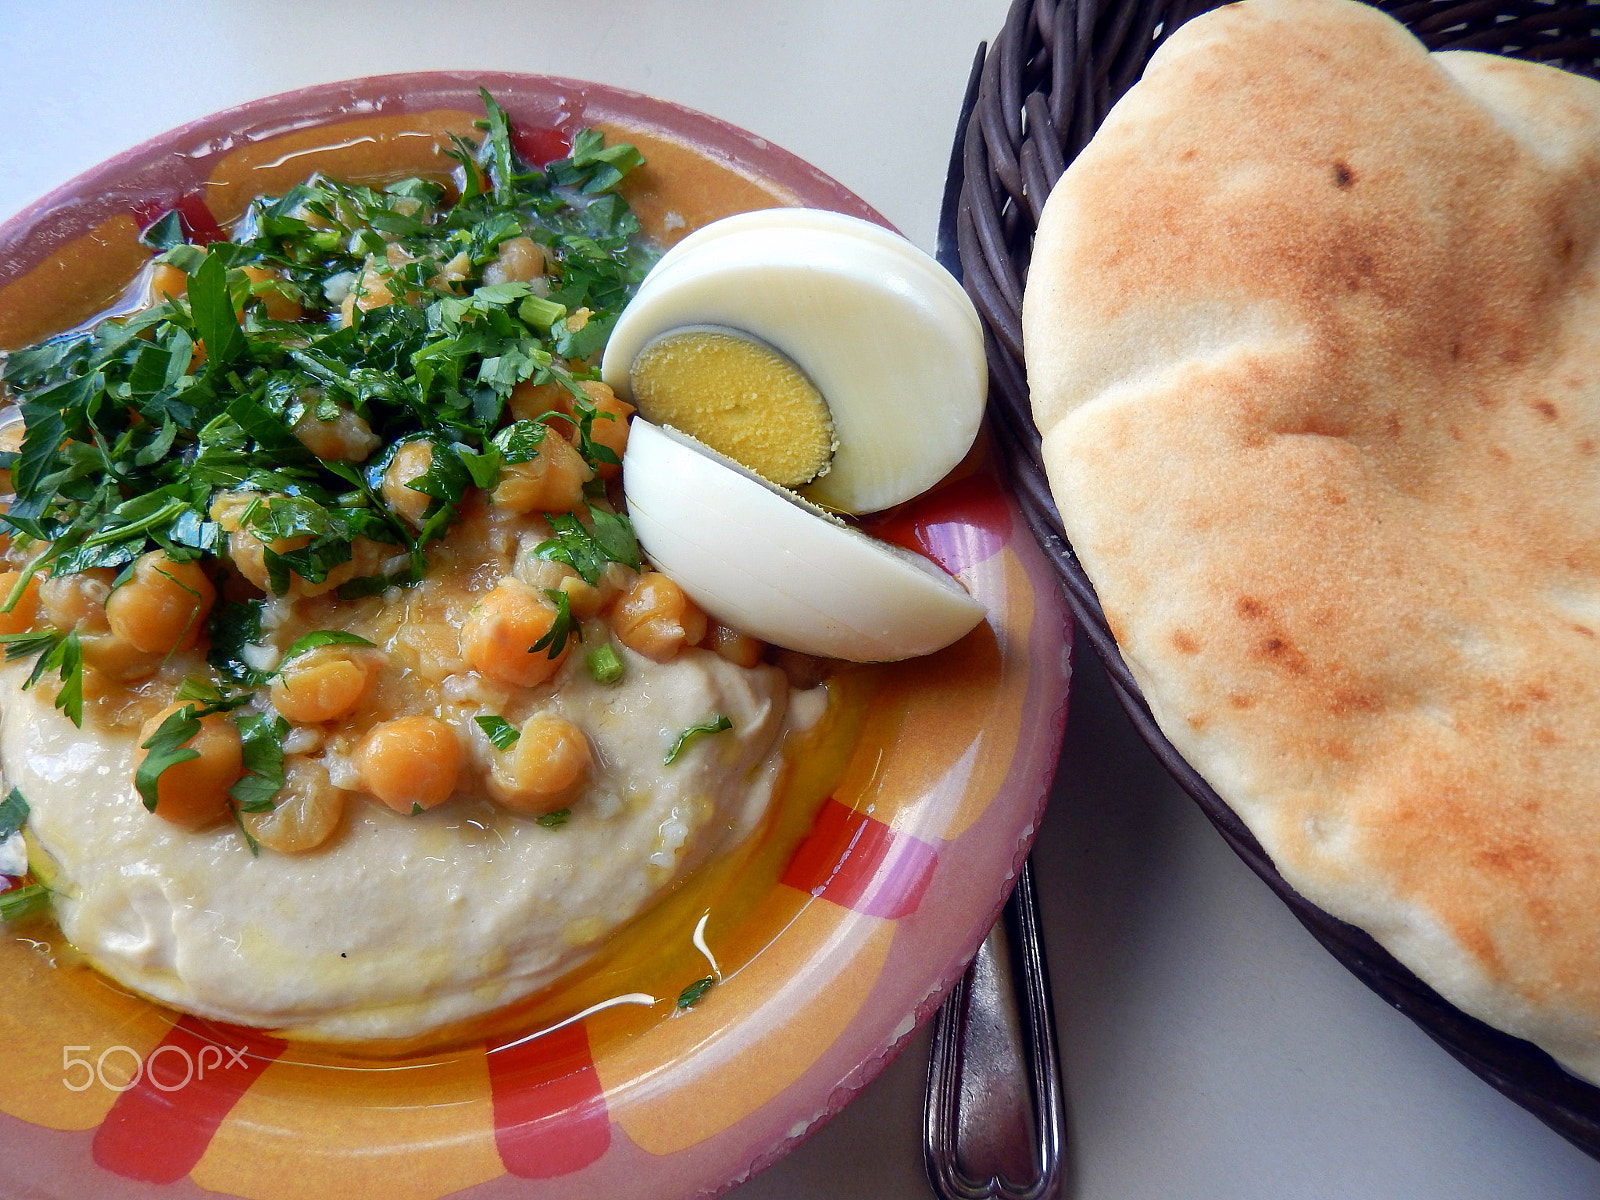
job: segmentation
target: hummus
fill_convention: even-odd
[[[132,734],[78,730],[38,691],[22,691],[15,667],[8,672],[0,737],[0,769],[29,798],[31,844],[47,858],[61,930],[99,970],[132,989],[186,1011],[308,1038],[350,1040],[405,1038],[504,1006],[551,983],[700,863],[752,831],[772,798],[781,758],[776,749],[787,726],[809,722],[820,710],[820,692],[791,694],[784,673],[773,667],[741,668],[707,651],[690,650],[661,665],[628,651],[625,681],[604,687],[573,670],[552,698],[558,712],[584,729],[596,752],[597,769],[565,823],[552,828],[483,800],[462,799],[411,817],[372,803],[354,804],[345,831],[326,849],[308,854],[252,854],[231,824],[196,833],[150,817],[131,784],[136,748]],[[728,716],[732,729],[690,741],[670,765],[662,762],[679,734],[714,711]]]

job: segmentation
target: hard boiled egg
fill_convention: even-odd
[[[673,579],[715,620],[775,644],[815,655],[861,661],[892,661],[929,653],[955,641],[982,621],[986,610],[953,579],[925,558],[869,537],[813,508],[683,434],[634,418],[623,466],[627,505],[639,541],[656,565]]]
[[[987,381],[981,326],[970,301],[955,280],[927,255],[893,232],[861,219],[819,210],[773,209],[731,217],[696,231],[668,252],[652,271],[614,328],[603,359],[602,379],[621,395],[633,399],[647,420],[660,420],[638,367],[664,361],[682,368],[685,355],[700,348],[705,338],[681,335],[722,331],[794,365],[815,399],[801,394],[791,408],[774,403],[768,382],[781,367],[713,371],[723,381],[689,396],[675,384],[672,423],[760,472],[764,464],[720,436],[731,425],[767,433],[769,443],[816,441],[814,476],[800,489],[807,499],[838,512],[867,513],[890,507],[924,491],[948,473],[970,449],[982,415]],[[677,336],[681,352],[651,355],[651,346]],[[708,373],[691,364],[678,380]]]

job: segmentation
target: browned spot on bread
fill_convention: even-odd
[[[1228,697],[1228,704],[1235,710],[1245,710],[1251,708],[1255,703],[1255,697],[1242,693],[1231,693]]]
[[[1306,675],[1309,671],[1309,666],[1304,654],[1283,636],[1272,635],[1263,639],[1259,644],[1259,653],[1270,662],[1295,675]]]
[[[1265,615],[1266,607],[1261,602],[1250,596],[1241,596],[1236,603],[1236,611],[1243,617],[1247,619],[1257,619]]]
[[[1187,631],[1179,630],[1172,634],[1171,641],[1174,648],[1181,654],[1190,655],[1197,653],[1200,648],[1199,644]]]
[[[1336,161],[1333,165],[1333,169],[1335,186],[1340,189],[1346,189],[1352,186],[1356,179],[1354,171],[1344,161]]]
[[[1595,631],[1581,624],[1574,624],[1569,627],[1575,632],[1586,637],[1593,638],[1596,636]]]
[[[1334,693],[1331,703],[1332,712],[1344,715],[1356,713],[1373,713],[1382,712],[1385,706],[1382,697],[1373,690],[1360,690],[1344,689]]]
[[[1538,401],[1531,406],[1536,411],[1549,420],[1554,421],[1559,418],[1559,412],[1555,405],[1548,401]]]

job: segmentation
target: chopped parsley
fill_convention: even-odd
[[[689,727],[679,734],[664,758],[664,765],[671,765],[690,744],[700,737],[731,729],[732,721],[724,715],[717,714],[704,723]]]
[[[206,709],[198,703],[186,703],[167,716],[140,748],[148,751],[135,771],[135,786],[147,810],[155,813],[159,798],[159,780],[169,767],[200,757],[199,751],[186,744],[201,731],[200,715]]]
[[[452,204],[445,183],[415,177],[378,188],[315,177],[276,197],[259,198],[229,240],[197,245],[181,241],[182,223],[169,214],[145,232],[162,261],[188,275],[186,295],[7,356],[0,378],[24,418],[25,432],[12,466],[16,501],[0,520],[13,533],[47,547],[27,570],[58,575],[99,567],[124,567],[150,548],[201,560],[226,556],[228,538],[212,511],[219,494],[244,493],[259,497],[241,527],[261,540],[272,592],[285,592],[292,573],[315,585],[354,559],[358,539],[386,545],[412,563],[395,578],[362,574],[344,582],[354,595],[414,581],[426,570],[425,544],[450,524],[469,486],[492,487],[500,467],[542,436],[528,421],[507,423],[509,394],[519,383],[556,383],[570,394],[575,423],[585,435],[599,414],[579,384],[595,374],[585,365],[650,264],[635,219],[614,188],[640,158],[630,146],[606,146],[595,132],[579,134],[572,155],[538,170],[517,160],[505,112],[485,93],[485,138],[456,144],[466,183]],[[316,454],[296,434],[297,425],[357,418],[386,446],[425,436],[436,446],[432,467],[413,487],[429,497],[431,522],[419,532],[394,516],[377,495],[380,454],[366,462]],[[483,282],[503,242],[530,237],[544,253],[545,276],[536,282]],[[269,292],[296,302],[305,316],[293,322],[271,318],[261,297]],[[616,455],[582,437],[579,445],[596,465],[615,461]],[[246,266],[274,275],[265,286],[244,273]],[[581,309],[589,316],[578,330],[565,318]],[[239,618],[224,605],[217,620]]]
[[[280,661],[279,670],[291,660],[311,650],[330,645],[352,645],[371,648],[374,644],[367,639],[347,631],[330,629],[312,631],[299,638],[285,650]]]
[[[477,716],[475,721],[493,746],[498,750],[503,751],[510,749],[520,738],[520,731],[508,721],[499,715]]]
[[[680,1010],[687,1010],[700,1002],[716,981],[715,976],[706,976],[692,983],[683,989],[676,1001],[676,1007]]]
[[[530,647],[529,653],[545,649],[549,658],[556,659],[562,654],[570,637],[575,637],[581,641],[583,636],[581,627],[571,613],[569,596],[564,590],[546,587],[543,591],[556,611],[549,630]]]
[[[184,681],[174,710],[145,742],[134,785],[153,812],[163,772],[198,755],[189,745],[205,716],[244,708],[274,677],[264,666],[263,601],[225,583],[236,569],[280,597],[300,581],[350,600],[419,582],[427,572],[431,544],[449,529],[473,489],[493,490],[505,466],[532,461],[556,421],[593,468],[618,462],[591,434],[601,413],[582,385],[599,377],[594,358],[653,260],[617,187],[643,158],[589,129],[575,135],[569,156],[537,168],[519,158],[506,112],[485,92],[480,139],[454,139],[455,181],[415,177],[375,187],[315,176],[277,196],[259,197],[227,237],[192,236],[176,210],[147,227],[141,240],[186,280],[150,306],[0,357],[0,397],[16,405],[25,429],[18,450],[0,456],[16,495],[0,520],[20,576],[0,608],[13,609],[32,580],[109,567],[121,582],[140,555],[158,549],[177,562],[199,562],[223,595],[206,620],[208,676]],[[596,484],[583,517],[549,513],[552,537],[537,551],[594,582],[611,562],[640,565],[634,533]],[[242,738],[245,773],[229,792],[232,815],[255,852],[241,815],[269,811],[284,782],[284,720],[255,706],[233,716]],[[84,711],[83,655],[76,630],[49,630],[0,636],[7,660],[36,659],[25,687],[56,676],[55,705],[79,725]],[[420,519],[385,502],[383,473],[401,446],[423,438],[432,446],[426,472],[405,485],[427,499]],[[534,241],[545,266],[532,282],[489,272],[508,240]],[[567,397],[563,411],[516,417],[508,402],[521,384],[554,385]],[[550,592],[558,617],[535,648],[557,657],[582,632],[562,592]],[[321,645],[372,645],[349,631],[322,628],[297,639],[281,655],[278,667]],[[514,729],[479,721],[499,749],[515,741]],[[251,574],[235,555],[259,555]],[[0,803],[0,829],[16,806]]]
[[[539,815],[536,819],[536,823],[547,828],[554,828],[559,827],[567,823],[571,815],[571,808],[563,808]]]
[[[586,506],[590,520],[587,526],[573,514],[549,514],[547,519],[555,536],[540,543],[532,552],[536,557],[565,564],[573,569],[589,584],[597,584],[602,574],[612,561],[637,569],[641,563],[639,549],[631,524],[625,515],[610,512],[590,504]]]
[[[81,727],[83,699],[83,665],[81,649],[76,630],[63,633],[53,630],[0,635],[0,644],[4,644],[6,662],[37,655],[35,666],[23,686],[31,689],[48,671],[55,670],[61,682],[54,703],[75,725]]]
[[[19,789],[13,788],[0,803],[0,842],[5,841],[22,828],[26,822],[30,808]]]

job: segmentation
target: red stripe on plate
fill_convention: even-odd
[[[782,877],[781,882],[864,914],[894,919],[908,916],[916,910],[930,881],[938,857],[934,847],[916,838],[897,833],[885,824],[829,798],[821,809],[811,832],[798,848]]]
[[[610,1122],[602,1088],[593,1063],[584,1023],[577,1022],[530,1040],[500,1048],[490,1045],[487,1056],[492,1094],[496,1141],[500,1157],[509,1174],[528,1179],[552,1178],[576,1172],[599,1159],[610,1145]]]
[[[162,1043],[144,1058],[131,1085],[121,1093],[93,1137],[93,1160],[101,1167],[129,1179],[168,1185],[188,1175],[204,1154],[214,1134],[240,1098],[286,1046],[283,1041],[185,1016],[171,1028]],[[133,1052],[117,1053],[101,1051],[102,1064],[120,1069],[134,1067]]]

